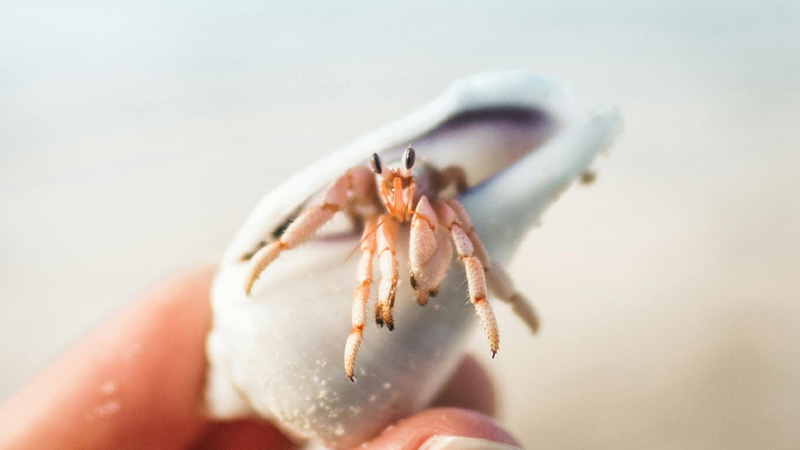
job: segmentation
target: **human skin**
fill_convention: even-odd
[[[0,449],[204,449],[221,448],[244,449],[291,449],[297,447],[266,421],[215,422],[203,414],[202,397],[206,369],[205,338],[210,326],[211,314],[208,295],[213,274],[213,268],[203,268],[172,277],[83,338],[43,370],[0,408]],[[514,439],[490,418],[496,408],[491,380],[474,360],[466,358],[433,408],[398,422],[363,447],[372,450],[417,450],[430,436],[441,435],[472,437],[516,445]]]

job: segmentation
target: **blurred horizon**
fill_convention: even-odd
[[[527,236],[509,270],[535,304],[543,317],[542,337],[531,339],[509,311],[497,307],[505,348],[495,361],[479,359],[496,377],[503,405],[501,421],[529,448],[796,448],[800,441],[800,357],[798,254],[800,250],[800,129],[800,3],[794,1],[692,2],[687,0],[646,2],[411,2],[399,7],[359,2],[283,4],[144,1],[124,4],[9,0],[0,5],[0,259],[1,399],[6,399],[50,359],[160,279],[200,262],[215,262],[261,196],[292,173],[355,138],[423,106],[456,79],[487,70],[521,69],[571,84],[579,112],[603,105],[619,105],[626,123],[613,148],[597,160],[598,180],[592,187],[573,187],[545,214],[542,225]],[[483,349],[479,335],[471,348]]]

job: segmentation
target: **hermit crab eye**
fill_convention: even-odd
[[[373,153],[370,164],[372,169],[374,173],[380,175],[382,172],[382,165],[381,160],[377,153]]]
[[[406,150],[403,156],[403,158],[404,164],[406,169],[411,169],[413,166],[415,162],[415,150],[411,147],[409,146]]]

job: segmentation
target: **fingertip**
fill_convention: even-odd
[[[167,280],[129,308],[107,321],[103,326],[88,335],[46,368],[0,410],[0,447],[21,448],[113,448],[124,441],[131,447],[151,447],[157,443],[163,448],[184,446],[201,430],[205,421],[199,407],[205,372],[204,340],[211,321],[208,294],[214,269],[206,268],[184,273]]]
[[[390,427],[379,436],[361,447],[365,450],[418,450],[433,437],[458,437],[482,439],[486,441],[514,446],[519,446],[518,442],[492,419],[478,412],[455,408],[436,408],[421,412]]]

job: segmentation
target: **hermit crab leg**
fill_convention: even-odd
[[[390,331],[394,329],[394,326],[392,314],[399,275],[398,268],[398,264],[395,249],[396,239],[399,225],[393,216],[385,216],[381,221],[377,234],[377,247],[381,280],[378,289],[378,300],[376,304],[375,313],[376,323],[381,326],[386,325]]]
[[[541,322],[535,309],[525,296],[516,290],[512,280],[505,270],[497,262],[492,262],[491,268],[486,269],[485,275],[488,287],[493,294],[502,301],[511,304],[513,312],[524,321],[534,335],[537,333]]]
[[[461,203],[454,198],[446,202],[454,211],[473,245],[474,253],[484,266],[486,279],[489,290],[500,300],[512,305],[512,309],[526,324],[533,334],[537,334],[540,322],[535,309],[529,301],[521,293],[517,291],[512,280],[503,267],[490,260],[483,244],[475,232],[475,229],[469,216]]]
[[[412,286],[415,290],[415,297],[420,305],[425,305],[430,297],[434,297],[438,294],[439,288],[446,275],[453,258],[453,252],[450,237],[447,233],[437,233],[437,248],[436,252],[425,265],[422,266],[417,274],[411,277]]]
[[[372,266],[374,254],[376,249],[375,228],[377,224],[377,216],[371,216],[365,223],[361,246],[361,257],[358,264],[357,275],[358,285],[355,290],[352,307],[352,318],[353,328],[346,342],[344,356],[344,364],[347,377],[354,381],[354,367],[357,354],[361,342],[366,321],[366,311],[373,280]]]
[[[479,319],[483,326],[486,335],[489,342],[493,357],[497,353],[499,346],[499,333],[497,323],[491,306],[488,302],[486,297],[486,283],[483,266],[478,258],[474,253],[472,242],[463,229],[455,212],[445,201],[436,201],[436,209],[441,225],[449,231],[459,258],[464,263],[470,298],[474,306]]]
[[[270,243],[256,252],[250,263],[250,271],[245,281],[245,293],[249,295],[255,282],[263,271],[279,256],[282,251],[293,248],[307,240],[323,225],[329,221],[336,213],[344,209],[348,202],[348,194],[352,192],[355,199],[362,200],[369,191],[369,177],[365,177],[362,173],[366,168],[357,167],[352,169],[329,185],[323,194],[321,202],[311,207],[295,219],[278,239]]]
[[[455,213],[462,228],[469,238],[473,246],[473,253],[481,262],[488,271],[492,264],[484,245],[475,232],[475,228],[470,218],[462,204],[456,199],[447,200],[447,205],[450,206]]]
[[[441,281],[440,277],[443,276],[442,266],[449,263],[449,261],[442,261],[441,254],[436,258],[438,243],[436,231],[437,216],[426,196],[421,196],[411,221],[409,247],[410,280],[416,294],[416,298],[419,304],[424,305],[428,302],[430,291],[436,288]],[[432,267],[428,267],[429,263],[433,263]]]

